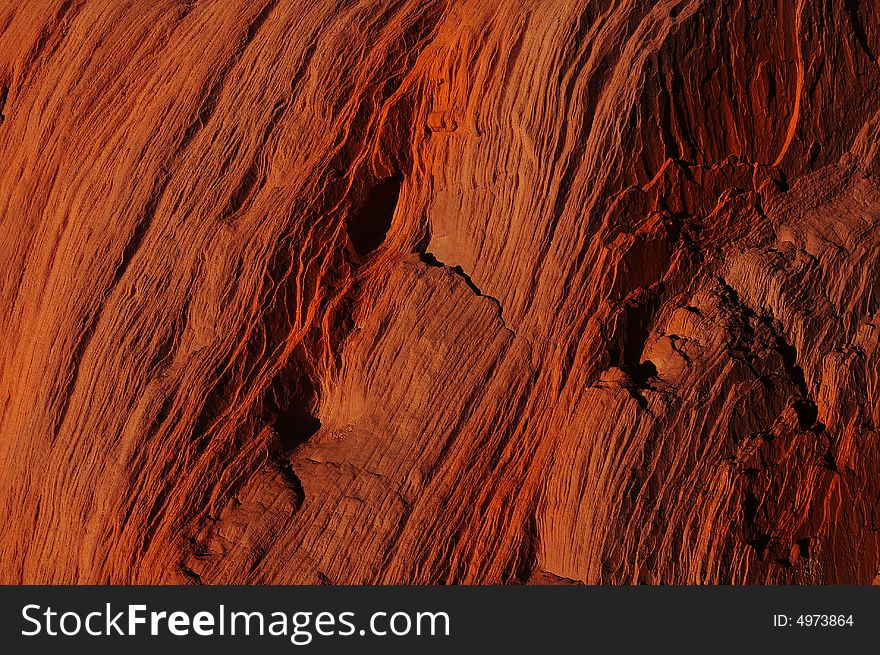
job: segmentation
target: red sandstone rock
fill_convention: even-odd
[[[880,68],[880,19],[869,3],[673,1],[450,2],[159,0],[126,3],[42,0],[0,4],[0,582],[431,583],[867,583],[880,573],[880,307]]]

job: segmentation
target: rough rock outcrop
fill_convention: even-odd
[[[87,0],[0,3],[0,581],[6,583],[551,583],[866,583],[880,571],[880,67],[880,18],[871,3],[854,1],[598,0],[521,1],[451,0],[140,0],[124,3]]]

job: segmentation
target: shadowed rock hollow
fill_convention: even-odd
[[[2,1],[0,17],[0,583],[159,583],[871,583],[880,569],[880,228],[880,18],[870,2],[680,1],[292,0]]]

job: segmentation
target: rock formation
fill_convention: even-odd
[[[869,2],[790,0],[151,0],[4,0],[0,16],[0,583],[869,583],[880,571],[880,16]]]

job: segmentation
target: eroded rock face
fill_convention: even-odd
[[[1,582],[405,583],[426,582],[742,583],[870,583],[880,569],[880,228],[880,20],[870,3],[672,0],[522,2],[161,0],[127,3],[48,1],[0,4],[0,521]]]

